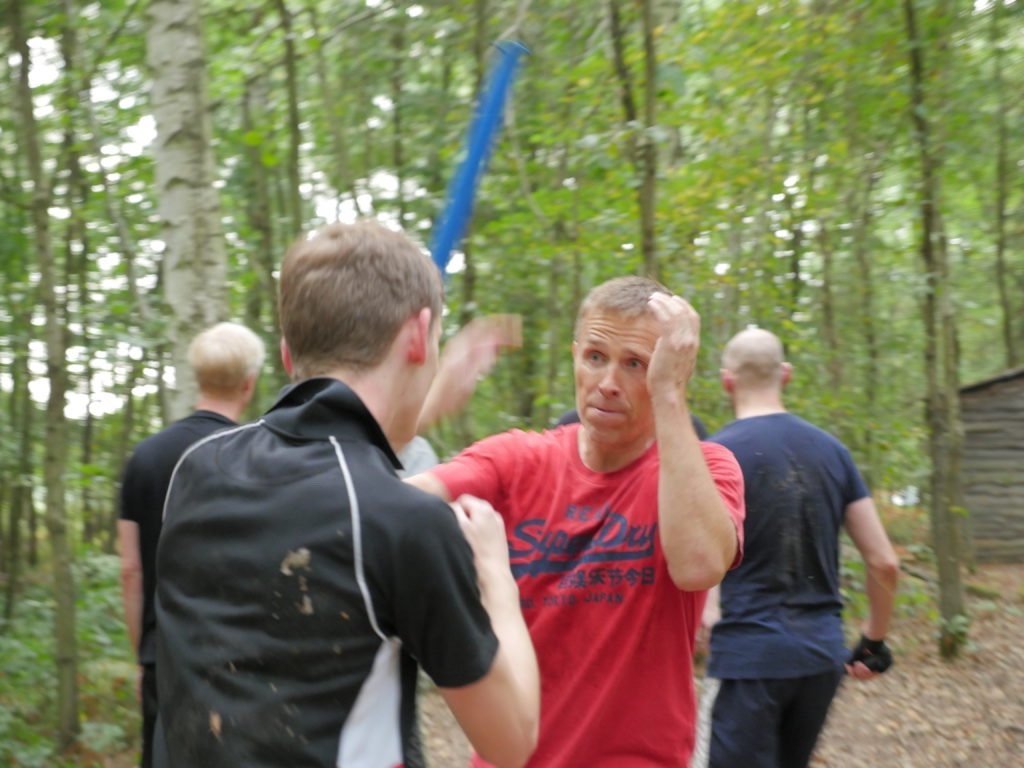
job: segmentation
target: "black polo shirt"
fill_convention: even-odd
[[[186,449],[199,440],[215,432],[235,425],[234,421],[216,412],[199,410],[140,442],[134,449],[123,470],[119,502],[119,519],[137,523],[139,531],[139,546],[143,577],[143,600],[141,633],[137,650],[139,664],[151,664],[156,662],[155,608],[155,570],[157,543],[160,535],[164,501],[174,468]]]
[[[416,661],[442,687],[459,687],[478,681],[488,672],[498,645],[480,600],[472,554],[447,503],[403,483],[395,473],[399,464],[381,429],[356,395],[340,381],[320,378],[292,385],[260,422],[224,432],[193,447],[180,462],[170,486],[158,556],[158,678],[162,737],[157,740],[157,766],[415,766],[423,764],[415,724]]]

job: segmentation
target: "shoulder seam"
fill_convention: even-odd
[[[202,438],[188,447],[176,463],[171,475],[165,497],[161,516],[161,520],[166,519],[167,505],[167,500],[170,498],[175,478],[182,463],[192,452],[201,446],[216,439],[234,434],[241,431],[261,426],[264,420],[261,419],[256,422],[235,427],[235,428],[219,431]]]

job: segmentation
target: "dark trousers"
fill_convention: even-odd
[[[153,738],[158,712],[158,705],[156,671],[154,664],[144,664],[141,691],[143,723],[141,768],[152,768]]]
[[[709,768],[806,768],[810,760],[815,744],[824,725],[829,707],[843,676],[842,667],[833,671],[804,677],[780,679],[722,680],[712,709]]]

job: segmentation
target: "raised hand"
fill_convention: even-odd
[[[691,305],[679,296],[656,293],[648,301],[648,305],[660,327],[660,335],[649,363],[647,377],[648,390],[653,395],[674,391],[683,392],[694,370],[700,343],[700,317]]]
[[[447,343],[442,351],[437,374],[429,392],[419,420],[419,431],[425,430],[441,419],[451,415],[463,408],[475,390],[478,380],[488,373],[495,364],[502,348],[514,348],[522,345],[522,324],[520,315],[508,314],[499,314],[479,317],[474,319],[456,333]]]

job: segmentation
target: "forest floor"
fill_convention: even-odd
[[[944,663],[937,654],[935,611],[930,608],[906,612],[895,621],[889,639],[897,661],[887,674],[866,683],[846,681],[833,705],[821,742],[811,765],[815,768],[989,768],[1024,765],[1024,566],[982,566],[969,579],[970,643],[960,659]],[[428,691],[421,699],[423,736],[432,768],[464,768],[469,752],[465,739],[436,691]],[[913,576],[903,575],[906,582],[915,581]]]

